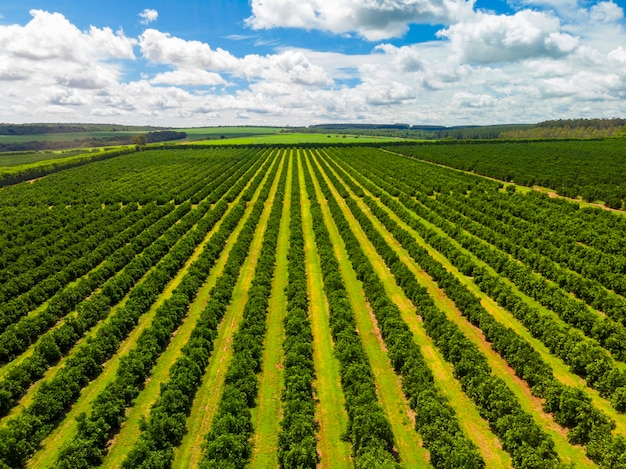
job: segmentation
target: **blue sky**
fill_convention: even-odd
[[[612,0],[302,0],[129,1],[83,2],[64,0],[33,1],[0,1],[0,122],[108,122],[184,126],[238,124],[304,125],[328,122],[405,122],[415,124],[490,124],[581,117],[623,117],[626,113],[626,36],[623,3]]]

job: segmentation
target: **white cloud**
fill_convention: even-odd
[[[495,98],[487,94],[476,94],[468,92],[460,92],[455,94],[453,98],[455,103],[457,106],[473,108],[484,107],[491,107],[495,104],[496,100]]]
[[[410,24],[418,23],[449,24],[458,20],[472,11],[474,0],[302,0],[295,2],[291,0],[251,0],[252,16],[246,20],[246,24],[254,29],[267,29],[279,27],[290,27],[310,30],[315,29],[341,34],[355,32],[366,39],[374,41],[405,35]]]
[[[624,18],[624,10],[619,6],[611,1],[604,1],[592,6],[589,11],[591,20],[596,23],[605,23],[618,22]]]
[[[537,7],[558,13],[561,16],[566,16],[568,17],[575,16],[576,12],[580,9],[579,4],[579,0],[512,0],[511,3],[517,7],[525,7],[529,6],[533,7]]]
[[[374,49],[383,51],[387,54],[393,56],[393,63],[397,70],[401,72],[415,72],[423,70],[425,66],[416,48],[408,46],[396,47],[390,44],[381,44]]]
[[[227,39],[235,41],[240,41],[242,40],[253,39],[254,37],[255,36],[237,34],[231,34],[224,37]]]
[[[134,59],[133,46],[134,41],[124,36],[121,32],[115,33],[109,28],[98,29],[92,26],[88,32],[82,32],[68,21],[64,16],[58,13],[50,13],[40,10],[31,10],[32,20],[25,26],[14,25],[6,26],[0,26],[0,54],[34,60],[60,59],[87,62],[94,58],[111,59]]]
[[[207,44],[197,41],[187,41],[153,29],[147,29],[139,38],[140,49],[144,57],[154,63],[174,65],[179,68],[198,68],[222,70],[229,70],[236,67],[237,59],[227,51],[219,48],[214,50]]]
[[[16,25],[0,26],[0,80],[5,81],[30,82],[39,86],[53,86],[60,85],[69,89],[93,89],[100,88],[116,83],[120,75],[120,67],[111,63],[110,59],[131,60],[135,58],[133,48],[135,40],[127,37],[121,32],[114,33],[110,28],[97,28],[92,26],[86,31],[81,31],[68,21],[63,15],[39,10],[31,10],[32,20],[24,26]]]
[[[155,21],[158,19],[158,11],[153,9],[144,9],[138,16],[141,18],[140,23],[146,25]]]
[[[591,71],[582,71],[571,76],[544,80],[541,86],[542,93],[544,98],[561,97],[574,97],[578,103],[586,102],[609,101],[617,101],[623,99],[626,88],[624,81],[618,74],[612,73],[599,73]]]
[[[238,70],[249,79],[254,79],[256,76],[269,81],[285,82],[308,86],[327,86],[333,84],[323,68],[312,64],[303,53],[294,51],[286,51],[279,54],[265,56],[251,55],[246,56],[240,61]]]
[[[0,64],[0,81],[20,81],[28,79],[31,74],[31,70],[25,67],[21,67],[14,63],[5,62]]]
[[[457,23],[438,33],[440,37],[449,39],[453,47],[463,60],[474,63],[489,63],[520,60],[540,56],[563,56],[573,51],[579,42],[577,38],[561,31],[559,19],[549,14],[530,10],[522,10],[513,15],[497,15],[481,13],[477,13],[467,20]]]
[[[612,51],[608,54],[608,58],[612,60],[626,64],[626,49],[621,46],[616,49]]]
[[[208,86],[227,85],[226,81],[217,73],[208,72],[204,70],[176,70],[158,74],[150,80],[150,83],[155,84],[165,84],[183,86]]]
[[[153,29],[148,29],[141,35],[139,44],[143,55],[149,60],[154,63],[171,65],[182,70],[208,70],[229,73],[238,77],[244,77],[249,80],[260,79],[282,82],[290,82],[310,86],[326,86],[332,83],[322,68],[311,64],[301,52],[287,51],[277,54],[262,56],[253,54],[238,58],[220,48],[214,50],[207,44],[197,41],[187,41]]]
[[[63,87],[58,87],[49,89],[48,102],[49,104],[58,105],[63,105],[80,106],[88,103],[88,98],[80,92]]]
[[[402,33],[410,22],[447,20],[437,40],[400,46],[385,43],[374,45],[368,53],[348,54],[282,47],[267,55],[242,55],[199,41],[186,40],[149,27],[137,39],[104,27],[81,30],[60,14],[33,9],[31,21],[24,25],[0,25],[0,121],[103,121],[165,125],[205,125],[246,123],[250,124],[303,125],[328,121],[433,123],[446,125],[536,121],[566,116],[611,117],[622,114],[626,92],[626,34],[623,29],[623,10],[615,2],[603,1],[593,4],[564,0],[527,0],[515,14],[505,15],[472,11],[472,2],[445,0],[351,0],[286,2],[284,10],[270,11],[269,6],[281,4],[279,0],[253,1],[258,8],[248,24],[260,28],[292,25],[342,34],[356,34],[372,39]],[[134,47],[142,60],[133,65],[133,70],[147,62],[153,65],[140,70],[141,79],[123,75],[128,63],[135,60]]]

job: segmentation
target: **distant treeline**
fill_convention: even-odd
[[[602,138],[622,136],[626,135],[626,119],[577,119],[555,120],[547,121],[536,124],[532,129],[503,132],[500,136],[502,138]]]
[[[519,124],[476,126],[457,126],[451,127],[423,125],[395,124],[327,124],[315,125],[303,128],[292,128],[291,131],[298,132],[349,134],[370,135],[404,138],[429,139],[454,139],[458,140],[473,139],[543,139],[566,138],[572,139],[603,138],[626,136],[626,119],[613,118],[611,119],[566,119],[545,121],[535,124]]]
[[[133,135],[128,133],[124,133],[116,136],[102,137],[96,138],[92,137],[65,141],[36,141],[9,143],[0,143],[0,152],[42,151],[47,150],[58,150],[70,148],[87,147],[115,146],[120,145],[129,145],[133,143]],[[145,133],[147,143],[153,143],[184,139],[188,135],[184,132],[165,130]]]
[[[87,132],[117,132],[115,131],[123,132],[134,131],[141,132],[162,130],[166,129],[162,127],[142,126],[132,126],[108,124],[0,124],[0,135],[24,135],[49,134]]]
[[[183,139],[187,137],[187,132],[164,130],[166,131],[147,132],[146,135],[147,143],[153,143]],[[129,140],[133,138],[129,136]]]

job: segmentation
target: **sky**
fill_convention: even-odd
[[[177,0],[111,0],[91,2],[72,0],[0,0],[0,123],[84,122],[189,127],[228,125],[260,125],[299,126],[324,123],[403,123],[415,125],[478,125],[538,122],[551,119],[626,117],[626,0]]]

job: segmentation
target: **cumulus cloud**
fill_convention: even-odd
[[[595,23],[605,23],[618,22],[624,18],[624,10],[612,1],[604,1],[592,6],[589,11],[590,19]]]
[[[88,101],[87,97],[81,93],[67,88],[63,88],[59,87],[50,89],[50,93],[48,97],[48,103],[56,105],[64,105],[78,106],[86,104]]]
[[[381,44],[374,49],[376,50],[380,50],[393,57],[393,63],[397,70],[403,72],[417,72],[423,70],[425,66],[420,54],[416,48],[408,46],[397,47],[390,44]]]
[[[609,59],[626,64],[626,49],[621,46],[616,49],[609,52],[608,57]]]
[[[135,40],[127,37],[120,31],[115,33],[109,28],[101,28],[91,27],[85,31],[80,30],[59,13],[51,13],[41,10],[31,10],[32,19],[25,25],[0,26],[0,80],[5,82],[28,83],[41,87],[50,86],[62,86],[67,89],[98,89],[117,83],[120,76],[120,67],[110,60],[131,60],[135,58],[133,50]],[[85,101],[61,97],[50,100],[55,104],[80,104]]]
[[[257,77],[270,81],[294,83],[295,84],[311,86],[327,86],[333,84],[323,68],[312,64],[302,52],[290,51],[286,51],[282,53],[267,56],[251,55],[246,56],[239,62],[238,71],[249,79],[253,79]]]
[[[577,102],[617,101],[623,99],[624,95],[626,91],[623,80],[617,73],[599,73],[585,70],[570,76],[563,77],[544,80],[540,85],[540,89],[543,97],[548,99],[556,97],[571,97],[575,98]]]
[[[337,34],[355,33],[369,40],[374,41],[401,36],[407,32],[410,24],[418,23],[447,24],[453,23],[472,11],[474,0],[335,0],[331,2],[324,0],[302,0],[295,2],[288,0],[251,0],[252,16],[246,20],[246,24],[254,29],[267,29],[281,27],[324,30]]]
[[[20,67],[15,64],[11,64],[7,62],[0,64],[0,81],[20,81],[28,79],[32,72],[25,67]]]
[[[220,74],[206,71],[204,70],[176,70],[158,74],[150,80],[150,83],[155,84],[163,84],[183,86],[210,86],[225,85],[227,84]]]
[[[213,50],[208,44],[197,41],[187,41],[153,29],[148,29],[139,37],[139,45],[143,56],[153,63],[167,64],[182,68],[201,68],[223,70],[229,70],[236,67],[237,59],[228,52],[220,48]]]
[[[437,33],[440,37],[449,39],[453,47],[463,60],[470,62],[487,64],[504,61],[514,61],[541,56],[549,56],[556,57],[563,56],[573,51],[578,44],[578,38],[561,31],[560,20],[556,17],[546,13],[529,10],[522,10],[513,15],[497,15],[481,13],[477,13],[467,20],[457,23]]]
[[[458,92],[453,96],[454,101],[457,106],[474,108],[485,107],[489,107],[493,106],[496,100],[493,96],[486,94],[478,94],[467,92]]]
[[[153,9],[144,9],[138,16],[141,18],[139,23],[146,25],[155,21],[158,19],[158,11]]]
[[[626,88],[626,34],[623,27],[623,9],[614,1],[578,2],[574,0],[510,0],[517,13],[504,15],[473,10],[473,1],[449,0],[303,0],[297,3],[278,0],[252,0],[253,16],[247,20],[252,28],[294,27],[360,36],[372,40],[402,34],[411,23],[428,22],[444,24],[437,38],[424,42],[399,46],[388,43],[373,44],[368,52],[352,54],[280,47],[268,55],[239,55],[213,44],[185,39],[148,27],[136,39],[109,28],[88,27],[82,31],[60,14],[33,9],[31,21],[23,25],[0,25],[0,121],[106,121],[160,125],[201,125],[234,124],[244,119],[250,124],[301,125],[332,121],[433,123],[447,125],[504,122],[530,122],[567,116],[611,117],[622,114]],[[141,58],[131,69],[149,63],[138,78],[124,73],[130,61],[136,60],[135,53]]]
[[[239,58],[220,48],[214,50],[208,44],[197,41],[187,41],[153,29],[148,29],[141,35],[139,43],[143,55],[153,63],[170,65],[182,70],[196,70],[209,70],[217,72],[226,72],[238,77],[243,77],[249,80],[262,79],[280,82],[288,82],[311,86],[326,86],[332,83],[323,68],[312,64],[301,52],[287,51],[282,53],[263,56],[252,54]]]
[[[562,16],[572,17],[579,11],[579,0],[512,0],[511,2],[516,8],[535,7],[555,12]]]
[[[124,36],[122,32],[115,33],[109,28],[98,29],[92,26],[87,32],[81,31],[72,24],[62,15],[58,13],[51,13],[41,10],[30,10],[32,20],[25,26],[16,25],[0,26],[0,54],[11,57],[35,60],[42,60],[59,59],[83,62],[90,62],[93,58],[110,59],[134,59],[133,45],[134,41]]]

